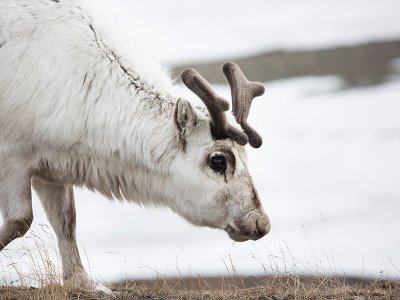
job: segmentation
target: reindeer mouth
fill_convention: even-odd
[[[257,221],[256,224],[256,230],[252,232],[246,232],[235,229],[234,227],[228,224],[225,230],[228,234],[231,239],[238,242],[241,242],[249,240],[257,240],[261,238],[266,235],[269,231],[270,226],[267,230],[260,228],[260,227]]]
[[[248,240],[253,239],[252,236],[247,233],[242,232],[233,228],[229,223],[225,229],[231,239],[237,242],[243,242]]]

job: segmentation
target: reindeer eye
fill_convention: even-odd
[[[218,154],[209,158],[209,164],[210,168],[214,170],[215,172],[224,173],[226,169],[226,159],[224,155]]]

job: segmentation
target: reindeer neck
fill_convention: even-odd
[[[78,185],[82,185],[100,192],[110,198],[115,197],[138,201],[145,201],[149,198],[157,202],[151,188],[155,185],[149,183],[155,180],[162,180],[169,174],[169,165],[178,150],[178,144],[173,116],[173,110],[176,98],[170,95],[159,93],[133,72],[123,69],[117,70],[115,65],[112,72],[98,72],[89,82],[93,89],[102,84],[103,92],[87,92],[81,100],[86,105],[82,107],[82,112],[77,117],[81,123],[85,124],[86,128],[80,128],[80,135],[71,143],[66,144],[62,151],[52,152],[46,155],[39,168],[39,175],[52,181],[72,183]],[[114,74],[105,82],[101,74]],[[112,95],[105,91],[114,91]]]
[[[114,95],[105,94],[96,98],[97,103],[88,112],[86,118],[94,121],[87,134],[87,150],[92,150],[109,161],[119,160],[123,162],[133,164],[152,171],[156,171],[161,168],[165,170],[171,158],[177,149],[176,129],[173,118],[173,109],[177,98],[171,95],[161,93],[151,86],[137,74],[126,68],[116,60],[114,64],[115,79],[108,82],[110,91],[115,91]]]
[[[173,119],[173,108],[178,98],[172,95],[173,88],[171,83],[167,88],[160,83],[156,81],[151,84],[140,74],[130,66],[131,64],[106,45],[94,28],[89,24],[91,30],[102,57],[103,74],[107,76],[109,80],[104,81],[112,93],[99,94],[96,101],[103,102],[103,108],[99,106],[101,111],[104,107],[109,107],[115,113],[104,114],[108,119],[104,121],[109,125],[108,135],[116,137],[114,144],[104,147],[112,153],[119,150],[122,160],[132,160],[151,169],[166,162],[173,151],[177,148],[175,126]],[[152,76],[163,75],[162,70]],[[99,131],[97,135],[102,136],[103,132]],[[98,128],[93,128],[96,133]],[[104,86],[99,89],[104,90]],[[99,77],[99,86],[101,80]]]

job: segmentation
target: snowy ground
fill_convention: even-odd
[[[340,90],[341,80],[335,77],[309,77],[274,82],[267,85],[267,94],[254,103],[252,122],[264,137],[265,143],[260,150],[249,149],[250,168],[264,205],[272,220],[273,228],[271,234],[257,242],[233,243],[223,231],[194,227],[169,211],[148,209],[125,203],[109,202],[100,196],[83,190],[77,191],[78,235],[79,243],[86,267],[96,277],[105,280],[117,280],[127,278],[149,278],[157,276],[202,275],[226,275],[232,272],[232,264],[239,273],[256,275],[273,272],[337,273],[349,275],[400,278],[400,117],[400,80],[394,80],[379,86],[360,89]],[[30,256],[19,257],[26,250],[16,251],[19,247],[34,249],[33,239],[25,238],[10,245],[5,253],[0,255],[3,276],[9,282],[14,268],[7,266],[11,257],[14,262],[31,262]],[[35,219],[33,229],[46,242],[50,242],[39,225],[47,222],[36,196],[34,202]],[[219,86],[217,91],[228,97],[227,86]],[[54,251],[50,249],[50,256],[55,260]]]
[[[349,275],[400,278],[400,78],[395,77],[380,86],[341,90],[341,79],[336,77],[306,77],[268,83],[266,95],[255,101],[251,122],[262,134],[266,143],[258,150],[249,149],[250,169],[265,207],[272,221],[273,229],[268,236],[257,242],[232,243],[224,232],[194,227],[169,211],[147,209],[125,203],[109,202],[99,195],[82,190],[77,191],[78,240],[85,266],[94,277],[108,281],[132,278],[185,275],[229,275],[233,266],[239,273],[255,275],[274,272],[336,273]],[[141,1],[133,6],[131,1],[120,0],[109,7],[109,1],[97,0],[94,14],[101,18],[105,26],[109,25],[127,42],[138,30],[163,62],[175,63],[242,56],[273,49],[321,48],[400,38],[400,2],[396,0],[367,1],[357,0],[341,1],[327,0],[277,1],[253,0],[251,6],[245,6],[243,1],[203,1],[200,6],[193,1]],[[54,240],[45,235],[47,221],[35,195],[34,202],[35,224],[27,237],[14,242],[0,253],[0,282],[21,281],[15,273],[16,268],[26,275],[41,269],[38,252],[26,252],[34,247],[38,239],[28,238],[37,233],[47,245],[51,259],[56,262]],[[229,94],[227,86],[217,86],[218,91],[225,96]],[[393,63],[394,70],[400,73],[398,61]]]

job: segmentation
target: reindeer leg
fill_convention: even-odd
[[[77,246],[75,234],[76,220],[76,216],[73,189],[71,185],[51,183],[35,176],[32,180],[32,185],[39,196],[41,200],[49,220],[56,234],[63,267],[63,275],[65,284],[78,288],[86,288],[94,291],[97,293],[112,296],[112,291],[101,284],[90,279],[83,267]]]
[[[3,223],[0,227],[0,251],[16,238],[21,237],[27,232],[33,220],[31,195],[30,182],[30,177],[24,172],[19,172],[12,168],[2,165],[0,168],[0,209],[3,219]]]

